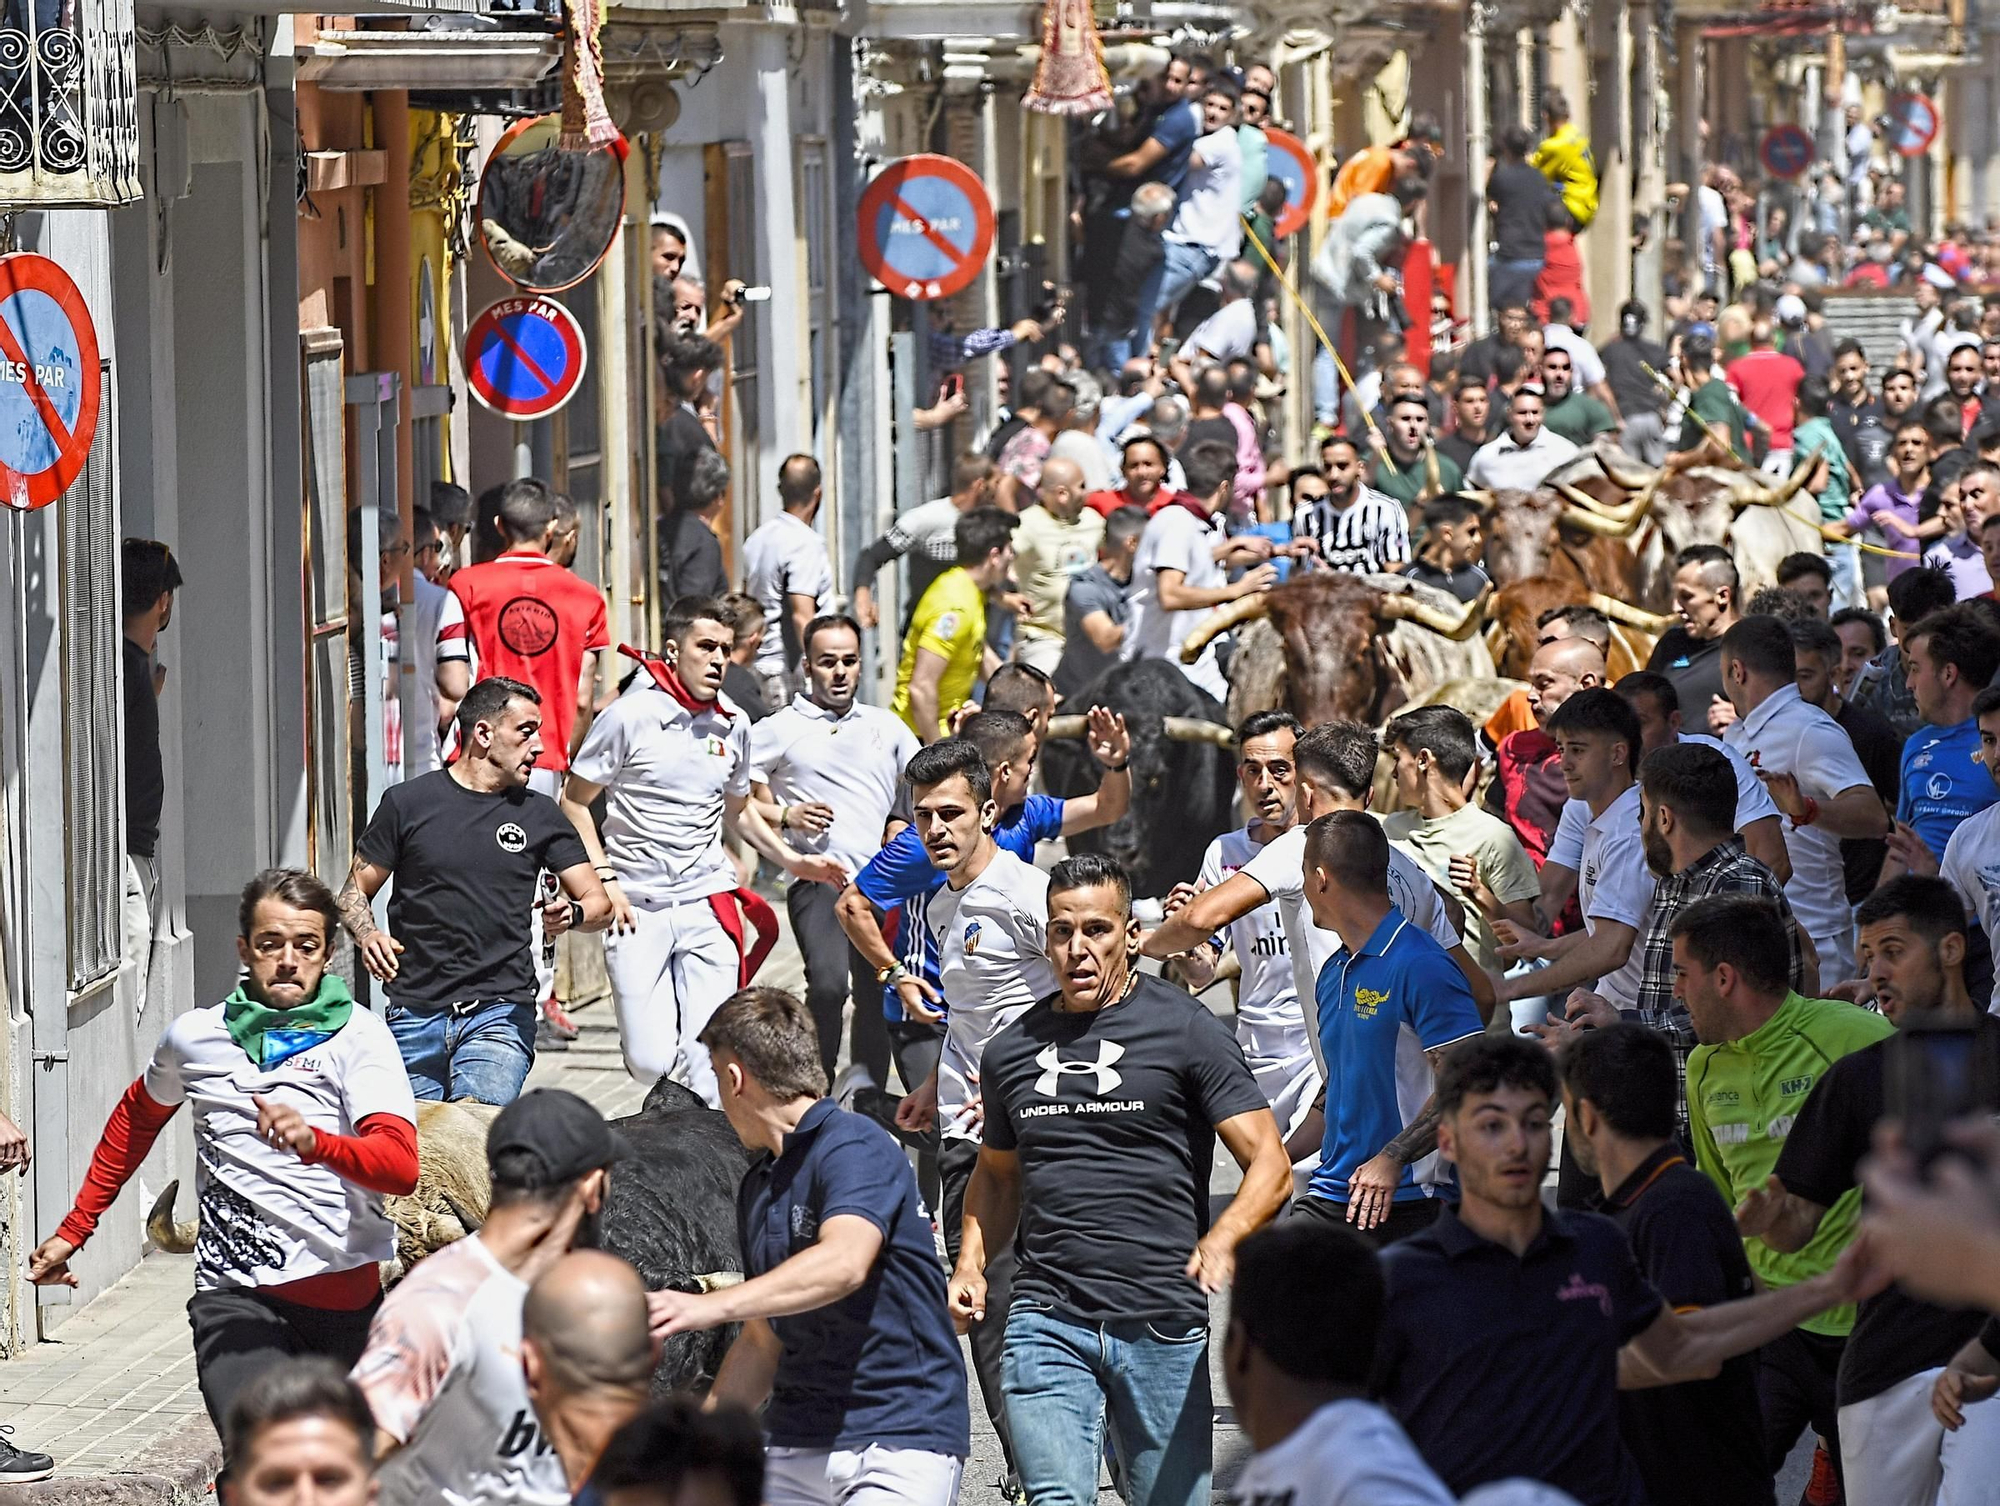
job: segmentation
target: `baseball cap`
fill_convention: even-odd
[[[1685,335],[1700,337],[1712,340],[1716,338],[1717,330],[1713,323],[1706,321],[1695,321],[1688,326],[1685,331]]]
[[[1780,297],[1775,303],[1775,313],[1779,321],[1786,326],[1795,327],[1803,324],[1806,318],[1806,307],[1802,299],[1796,295],[1787,294]]]
[[[561,1089],[536,1089],[523,1094],[503,1108],[490,1127],[487,1143],[489,1167],[504,1153],[524,1154],[533,1170],[528,1184],[536,1189],[563,1185],[630,1154],[630,1144],[608,1124],[600,1112],[581,1097]]]

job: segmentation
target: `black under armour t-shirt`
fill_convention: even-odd
[[[531,913],[541,870],[560,872],[589,861],[580,837],[555,800],[525,788],[486,794],[466,788],[446,769],[389,787],[357,845],[358,856],[393,873],[388,930],[404,946],[397,978],[386,986],[390,1001],[400,1006],[431,1009],[459,1001],[503,999],[534,1004],[536,983],[531,942]]]
[[[1044,1303],[1085,1321],[1163,1320],[1206,1325],[1208,1300],[1184,1269],[1208,1223],[1209,1178],[1218,1122],[1268,1106],[1234,1038],[1216,1017],[1183,990],[1142,974],[1122,1002],[1091,1014],[1057,1011],[1057,995],[1039,1002],[987,1043],[981,1065],[985,1145],[1020,1156],[1024,1190],[1014,1297]]]

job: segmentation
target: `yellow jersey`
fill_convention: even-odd
[[[946,660],[938,692],[939,731],[943,731],[952,712],[968,700],[981,670],[986,634],[985,595],[963,566],[944,571],[927,589],[917,604],[903,643],[892,709],[912,730],[924,735],[913,719],[909,693],[918,651],[923,648]]]
[[[1579,230],[1589,226],[1598,209],[1599,184],[1588,140],[1573,121],[1567,122],[1535,148],[1528,160],[1558,189],[1565,207],[1576,222]]]

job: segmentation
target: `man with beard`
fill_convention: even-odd
[[[1734,719],[1722,692],[1721,641],[1725,632],[1741,620],[1740,582],[1732,555],[1719,545],[1701,544],[1686,546],[1674,557],[1673,598],[1679,623],[1659,638],[1645,668],[1666,677],[1674,686],[1683,717],[1699,732],[1719,732]]]
[[[1580,447],[1588,446],[1598,435],[1615,432],[1619,424],[1610,409],[1599,399],[1578,386],[1572,351],[1556,345],[1544,353],[1541,370],[1545,391],[1544,424],[1548,431]]]
[[[1891,432],[1882,402],[1869,391],[1869,365],[1864,348],[1857,339],[1842,340],[1834,349],[1833,379],[1836,386],[1829,402],[1828,417],[1839,437],[1851,468],[1856,472],[1863,490],[1880,483],[1888,475],[1887,456]],[[1909,384],[1910,397],[1914,400],[1914,384]]]

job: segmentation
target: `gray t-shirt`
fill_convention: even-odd
[[[1064,650],[1053,677],[1054,687],[1059,697],[1067,697],[1084,688],[1119,659],[1117,652],[1103,653],[1091,641],[1081,625],[1086,616],[1101,610],[1122,627],[1130,617],[1127,595],[1130,585],[1117,581],[1099,564],[1094,564],[1071,580],[1064,602]]]

